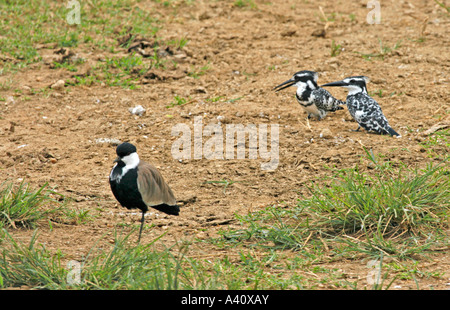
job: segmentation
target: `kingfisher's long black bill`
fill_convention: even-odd
[[[286,81],[279,85],[273,88],[273,90],[275,90],[277,92],[281,90],[289,87],[294,85],[296,81],[292,79],[291,79],[287,81]]]
[[[321,87],[330,86],[339,86],[343,87],[344,86],[348,86],[348,84],[343,81],[335,81],[337,82],[333,82],[321,85]]]

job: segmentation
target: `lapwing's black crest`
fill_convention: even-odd
[[[335,98],[326,90],[317,86],[318,74],[313,71],[303,70],[294,74],[292,78],[275,87],[274,90],[279,91],[288,87],[293,86],[297,86],[296,97],[297,101],[308,114],[308,118],[315,117],[321,120],[326,116],[328,112],[332,112],[343,109],[342,107],[345,103]]]
[[[402,137],[395,130],[391,128],[378,103],[368,95],[366,83],[369,81],[369,78],[364,76],[352,76],[339,81],[325,84],[321,87],[330,86],[338,86],[347,88],[349,92],[346,100],[348,111],[358,124],[357,132],[362,127],[369,132],[373,132],[379,134],[388,134],[392,136]]]
[[[110,173],[109,180],[112,192],[121,205],[129,209],[140,209],[142,212],[142,218],[138,242],[140,241],[143,226],[146,213],[150,207],[170,215],[179,215],[180,210],[172,191],[163,178],[159,171],[152,165],[140,160],[135,146],[130,143],[126,142],[119,145],[116,150],[118,156],[114,162],[116,163]]]

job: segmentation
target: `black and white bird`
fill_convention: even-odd
[[[150,207],[170,215],[179,215],[180,210],[172,191],[163,178],[159,171],[152,165],[140,160],[135,146],[130,143],[126,142],[119,145],[116,150],[118,157],[114,160],[115,164],[110,174],[109,179],[112,192],[121,205],[129,209],[141,209],[142,215],[138,244],[140,241],[146,213]]]
[[[378,103],[368,95],[366,84],[369,82],[369,78],[365,76],[351,76],[353,77],[348,77],[342,80],[322,85],[322,87],[329,86],[339,86],[347,88],[349,90],[348,95],[346,100],[348,111],[358,124],[357,132],[362,127],[369,132],[373,132],[379,134],[388,134],[392,136],[402,137],[395,130],[391,128]]]
[[[335,98],[326,90],[317,85],[318,76],[317,72],[304,70],[294,74],[292,78],[275,87],[274,90],[277,92],[288,87],[293,86],[297,86],[296,97],[299,104],[304,108],[308,115],[308,119],[313,116],[321,120],[326,116],[328,112],[332,112],[344,109],[340,106],[346,103]]]

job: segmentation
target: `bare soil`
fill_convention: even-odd
[[[423,167],[429,162],[437,163],[448,154],[448,146],[437,144],[432,150],[421,144],[429,138],[424,132],[436,125],[450,126],[449,81],[449,15],[433,1],[382,1],[381,6],[381,23],[372,25],[365,22],[369,10],[365,1],[255,1],[255,6],[238,7],[231,2],[198,0],[190,4],[167,6],[151,1],[137,4],[143,9],[155,12],[165,23],[157,35],[167,39],[188,38],[188,45],[165,56],[167,63],[178,62],[177,66],[153,70],[141,78],[133,90],[95,84],[91,86],[68,86],[58,89],[49,88],[58,80],[73,81],[75,74],[88,71],[92,64],[109,55],[105,52],[86,50],[82,45],[69,49],[87,61],[78,73],[53,68],[44,61],[15,74],[13,88],[0,91],[0,97],[8,99],[0,105],[0,145],[1,179],[25,180],[36,188],[46,183],[71,199],[71,205],[88,210],[95,220],[83,224],[63,223],[42,223],[39,228],[39,241],[51,249],[59,249],[74,259],[80,259],[97,242],[112,243],[115,228],[122,223],[139,225],[140,213],[120,207],[109,189],[108,178],[115,156],[115,145],[97,139],[115,139],[135,143],[141,158],[157,166],[179,199],[187,201],[178,218],[150,211],[146,222],[156,224],[144,232],[142,242],[148,242],[166,231],[165,242],[216,237],[218,230],[238,225],[234,214],[245,214],[275,205],[282,207],[293,206],[302,195],[309,195],[305,185],[322,181],[333,172],[328,168],[346,169],[365,163],[363,145],[385,160],[404,163],[409,167]],[[295,101],[293,87],[276,93],[271,89],[301,70],[313,70],[319,72],[319,85],[353,75],[365,75],[371,78],[368,88],[382,108],[392,127],[403,135],[400,139],[350,130],[357,128],[346,109],[332,113],[321,121],[306,119],[306,114]],[[178,138],[171,135],[172,127],[181,122],[193,129],[195,116],[202,116],[203,125],[220,122],[225,131],[225,124],[279,124],[279,165],[273,172],[260,169],[265,159],[175,160],[171,152],[172,143]],[[420,289],[448,289],[450,259],[446,250],[418,263],[423,272],[441,272],[441,277],[419,278]],[[367,272],[367,260],[343,261],[326,264],[321,267],[339,269],[351,279],[360,279],[363,288]],[[193,257],[222,257],[233,252],[202,244],[190,246]],[[417,286],[413,280],[397,280],[391,288],[413,289]],[[40,51],[44,59],[60,56],[58,49],[44,46]],[[10,232],[17,238],[28,240],[33,230],[17,229]],[[367,60],[361,54],[380,54],[380,43],[391,48],[384,55]],[[141,104],[147,111],[141,116],[132,115],[128,109]],[[176,96],[187,98],[187,104],[167,108]],[[332,88],[331,92],[340,99],[346,99],[346,90]],[[226,187],[206,181],[231,180],[235,182]],[[204,73],[197,76],[188,73],[208,65]],[[48,94],[35,94],[29,90],[48,88]],[[342,46],[335,57],[331,56],[333,44]],[[319,6],[330,20],[324,22]],[[130,52],[117,45],[124,55]],[[124,232],[131,228],[125,224]]]

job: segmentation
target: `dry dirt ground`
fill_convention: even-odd
[[[157,166],[180,200],[189,200],[178,218],[149,211],[146,222],[156,224],[144,232],[143,243],[167,231],[164,241],[203,239],[217,236],[217,231],[238,224],[234,214],[244,214],[274,205],[293,206],[302,194],[308,195],[305,185],[331,174],[329,167],[341,169],[353,167],[361,162],[365,146],[384,159],[404,163],[409,167],[422,167],[431,162],[437,163],[450,149],[438,143],[431,151],[420,144],[428,138],[423,132],[437,124],[450,125],[449,84],[449,18],[443,9],[432,1],[381,1],[381,24],[368,24],[366,1],[255,1],[241,8],[228,1],[199,1],[172,7],[151,1],[138,3],[142,9],[153,11],[166,23],[157,34],[165,39],[185,37],[190,41],[182,50],[165,56],[179,65],[165,70],[155,70],[139,80],[137,88],[132,90],[95,84],[91,86],[67,86],[60,89],[50,89],[50,85],[61,79],[70,82],[74,74],[64,69],[55,69],[42,62],[15,74],[13,88],[0,91],[0,97],[8,99],[0,105],[0,142],[1,179],[25,180],[37,188],[47,182],[59,192],[73,199],[70,203],[77,208],[89,210],[94,220],[84,224],[54,223],[51,231],[46,223],[41,224],[39,241],[51,249],[58,249],[75,259],[80,259],[103,236],[102,242],[112,242],[114,229],[120,223],[139,225],[140,214],[120,207],[110,192],[108,177],[115,155],[115,144],[101,143],[101,139],[115,139],[135,143],[141,158]],[[403,137],[399,139],[361,132],[352,132],[357,126],[346,109],[330,114],[321,121],[309,120],[294,98],[294,87],[275,93],[271,88],[290,78],[296,71],[308,69],[319,72],[319,85],[353,75],[366,75],[372,79],[368,87],[392,125]],[[225,131],[225,124],[279,124],[279,165],[273,172],[260,169],[265,159],[175,160],[171,152],[172,143],[178,138],[171,135],[172,127],[181,122],[193,130],[195,116],[202,116],[203,125],[220,122]],[[422,270],[445,273],[440,279],[423,279],[420,288],[447,289],[450,276],[448,251],[420,264]],[[364,279],[367,273],[366,261],[340,261],[325,267],[341,269],[351,277]],[[195,257],[219,257],[227,254],[226,250],[194,244],[191,249]],[[105,51],[87,51],[81,45],[71,51],[87,59],[86,66],[107,56]],[[32,230],[11,230],[15,237],[29,240]],[[132,115],[128,109],[141,104],[147,111],[142,116]],[[189,99],[186,104],[167,108],[176,96]],[[193,68],[203,68],[205,73],[196,77],[186,74]],[[362,54],[381,54],[380,43],[387,48],[382,56],[365,59]],[[346,90],[332,88],[331,93],[345,100]],[[206,181],[232,180],[236,182],[226,187]],[[41,55],[55,55],[56,49],[42,47]],[[404,289],[416,287],[413,281],[398,284]],[[46,88],[47,94],[34,94],[29,90]],[[329,20],[325,23],[320,7]]]

